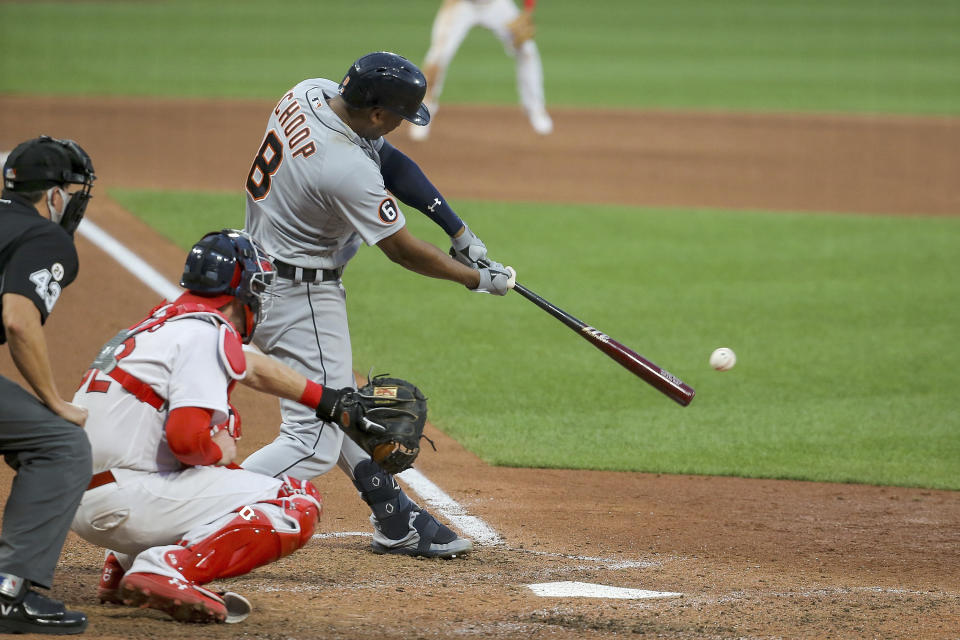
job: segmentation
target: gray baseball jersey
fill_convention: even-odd
[[[347,263],[363,242],[372,245],[402,228],[406,222],[393,197],[385,191],[378,152],[384,139],[366,140],[356,135],[328,106],[327,99],[337,94],[338,84],[322,78],[303,81],[282,97],[268,118],[265,135],[247,179],[246,229],[274,259],[305,269],[335,269]],[[354,385],[351,347],[343,284],[337,280],[318,282],[295,282],[281,277],[271,288],[273,306],[252,337],[258,347],[319,383],[338,388]],[[325,472],[339,462],[347,474],[368,455],[334,425],[324,425],[309,408],[292,401],[281,400],[281,436],[243,461],[244,468],[271,476],[286,473],[298,478],[310,478]]]
[[[327,79],[309,79],[300,83],[281,98],[270,116],[264,138],[246,182],[247,197],[246,230],[261,243],[272,257],[300,267],[333,269],[346,264],[359,248],[361,242],[373,245],[403,227],[406,222],[395,200],[387,193],[380,171],[379,151],[384,139],[367,140],[353,133],[328,106],[327,99],[337,95],[338,84]]]

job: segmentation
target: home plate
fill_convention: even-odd
[[[557,582],[530,584],[529,587],[536,595],[544,597],[577,597],[623,599],[640,599],[678,597],[683,595],[682,593],[670,592],[664,592],[627,588],[580,582],[562,581]]]

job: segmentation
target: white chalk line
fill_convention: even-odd
[[[426,506],[442,516],[464,535],[480,545],[492,545],[501,544],[501,538],[493,529],[477,516],[469,515],[465,509],[438,486],[417,470],[410,469],[397,476],[425,502]],[[159,272],[96,224],[85,218],[77,229],[79,233],[98,247],[151,289],[162,297],[172,300],[179,296],[183,290],[178,286],[171,283]]]
[[[161,274],[146,262],[90,220],[84,218],[78,228],[79,233],[100,248],[161,297],[172,300],[178,297],[183,291],[180,287],[171,283]]]
[[[584,562],[588,564],[565,567],[566,571],[595,569],[616,570],[636,568],[648,568],[660,566],[661,562],[653,561],[638,561],[578,555],[532,550],[522,548],[508,547],[502,542],[495,545],[487,545],[500,547],[500,551],[526,554]],[[352,532],[331,532],[314,534],[311,539],[333,539],[355,537],[371,537],[372,533],[356,531]]]

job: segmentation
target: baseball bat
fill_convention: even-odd
[[[597,329],[585,323],[556,306],[517,282],[512,289],[560,321],[585,339],[592,345],[662,393],[682,406],[688,406],[695,396],[695,390],[680,379]]]

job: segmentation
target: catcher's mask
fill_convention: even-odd
[[[244,231],[227,229],[217,232],[208,233],[193,246],[187,257],[180,284],[194,294],[214,299],[210,302],[218,307],[228,302],[230,297],[234,297],[243,304],[245,311],[244,343],[249,343],[256,327],[266,318],[273,296],[267,291],[277,275],[269,257],[260,245]]]
[[[356,60],[347,72],[339,86],[339,93],[347,104],[355,108],[380,107],[398,115],[416,125],[427,125],[430,120],[429,109],[422,103],[426,90],[426,80],[420,69],[410,61],[394,53],[382,51],[368,54]]]
[[[83,184],[82,190],[72,194],[60,193],[66,203],[61,212],[54,212],[51,205],[52,222],[57,223],[72,235],[84,216],[95,176],[93,165],[89,156],[78,143],[72,140],[41,136],[19,144],[10,154],[3,167],[3,185],[5,190],[22,193],[48,192],[48,204],[50,200],[49,190],[68,184]]]

